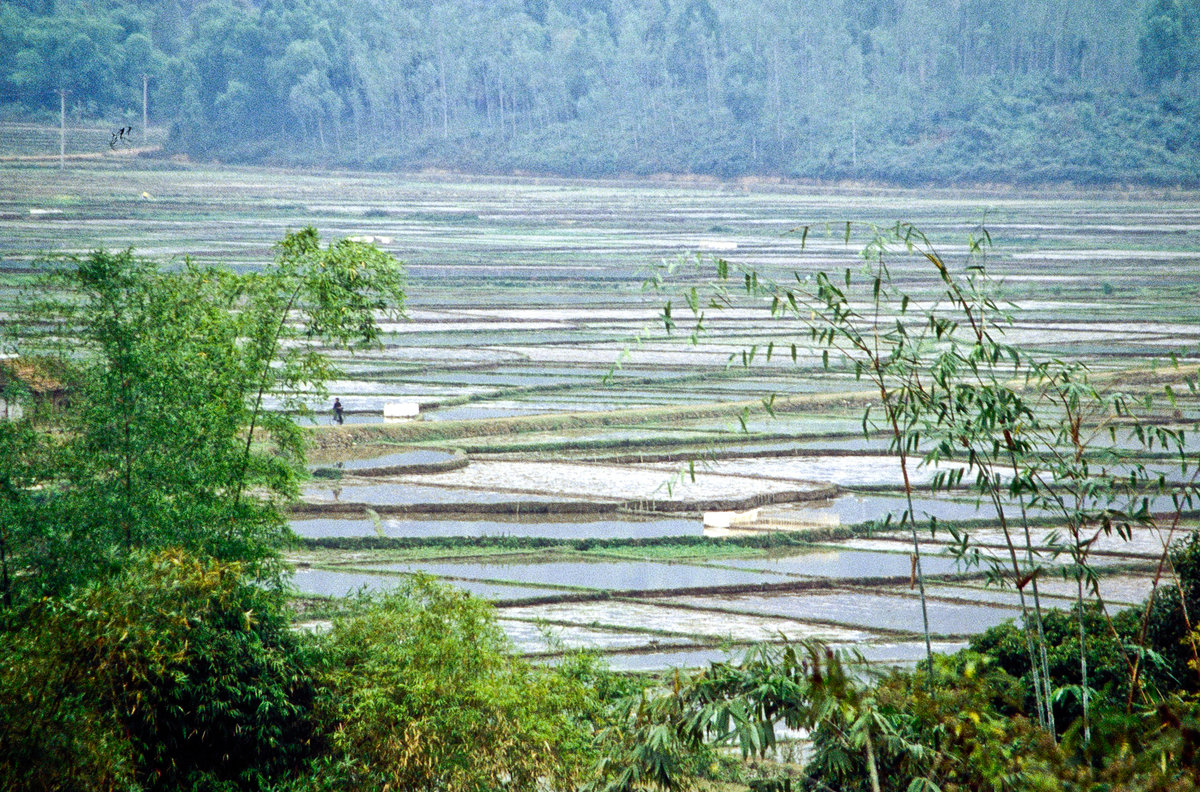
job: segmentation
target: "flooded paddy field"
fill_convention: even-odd
[[[452,450],[434,449],[409,449],[388,454],[336,463],[336,469],[348,472],[357,472],[362,475],[364,471],[379,469],[400,469],[396,472],[404,472],[404,469],[416,469],[453,462],[461,458],[465,466],[466,461],[465,456]]]
[[[725,568],[720,566],[631,560],[545,561],[529,563],[422,562],[378,565],[370,568],[388,572],[423,573],[451,581],[470,580],[510,583],[536,583],[541,585],[567,587],[614,593],[682,589],[725,588],[788,583],[787,577],[779,573]]]
[[[469,503],[580,502],[596,504],[599,510],[616,505],[653,511],[688,511],[748,508],[758,504],[828,497],[837,490],[827,483],[777,480],[756,477],[708,474],[685,475],[634,465],[595,464],[537,461],[485,460],[441,472],[387,476],[368,479],[359,477],[306,486],[301,493],[308,507],[335,506],[343,509],[353,506],[408,507],[417,512],[423,504]]]
[[[312,224],[325,235],[367,238],[408,263],[412,322],[387,336],[397,360],[427,360],[445,366],[449,348],[484,352],[478,362],[558,359],[606,366],[635,333],[655,326],[655,307],[646,306],[639,289],[647,268],[662,260],[711,251],[777,276],[840,269],[850,253],[838,235],[823,233],[823,223],[912,221],[952,256],[961,249],[968,230],[985,216],[996,247],[989,265],[1006,282],[1006,298],[1029,304],[1029,317],[1016,328],[1019,343],[1088,345],[1106,353],[1150,351],[1178,337],[1182,349],[1196,333],[1196,305],[1182,272],[1194,271],[1200,242],[1200,213],[1193,198],[1113,193],[1027,196],[965,191],[840,190],[828,188],[515,179],[437,179],[400,175],[175,165],[165,169],[144,161],[108,158],[66,169],[2,165],[8,189],[0,198],[0,257],[14,265],[39,252],[83,252],[96,247],[134,248],[158,258],[189,255],[199,262],[251,268],[270,258],[270,247],[286,230]],[[628,358],[680,369],[701,364],[713,350],[646,344]],[[754,314],[720,316],[721,332],[739,343],[787,330]],[[463,385],[442,369],[422,372],[416,381]],[[1132,318],[1114,331],[1104,315],[1117,310]],[[789,230],[808,222],[818,231],[803,241]],[[518,384],[500,371],[490,385]],[[726,359],[702,363],[720,370]]]
[[[713,597],[680,597],[670,599],[671,603],[709,609],[716,613],[738,614],[745,613],[761,616],[779,616],[878,631],[919,635],[922,629],[922,619],[919,600],[914,597],[840,590],[827,592],[766,595],[749,594]],[[930,634],[942,636],[967,636],[1019,615],[1015,609],[991,603],[966,604],[946,601],[929,601]]]
[[[912,584],[911,536],[895,530],[813,544],[795,538],[785,546],[729,544],[719,551],[712,545],[679,544],[710,535],[699,516],[606,515],[565,517],[525,515],[499,518],[432,516],[296,519],[292,527],[303,536],[347,539],[400,538],[419,543],[406,550],[357,550],[348,555],[328,550],[308,557],[294,579],[299,595],[337,598],[361,589],[380,590],[400,585],[409,575],[422,574],[496,603],[502,625],[519,651],[552,662],[558,652],[581,647],[602,653],[616,670],[656,671],[675,663],[701,663],[723,658],[729,649],[757,641],[817,639],[836,647],[861,651],[872,663],[905,664],[917,661],[923,649],[919,600]],[[920,532],[932,633],[948,648],[960,647],[965,637],[1020,615],[1017,592],[987,586],[981,568],[966,568],[949,553],[948,534],[932,537]],[[1114,607],[1134,604],[1151,592],[1155,547],[1161,552],[1161,540],[1147,533],[1122,544],[1098,543],[1091,562],[1100,572],[1100,594]],[[1043,608],[1071,608],[1076,592],[1075,582],[1048,573],[1039,579]],[[939,499],[926,496],[917,502],[950,505],[955,516],[975,515],[974,499]],[[748,511],[761,524],[773,512],[793,513],[810,505],[796,502]],[[900,494],[843,495],[893,508],[906,502]],[[488,546],[488,541],[550,541],[535,551]],[[997,528],[971,528],[984,548],[1003,538]],[[1039,547],[1052,543],[1056,529],[1038,525],[1030,535]],[[1043,563],[1064,566],[1070,559],[1046,552]],[[630,465],[630,476],[658,468]],[[570,471],[587,471],[588,463],[572,463]],[[491,463],[502,470],[507,460],[496,458]]]
[[[1093,528],[1080,536],[1085,541],[1084,552],[1091,554],[1093,563],[1104,563],[1107,559],[1142,561],[1160,558],[1167,540],[1187,540],[1196,529],[1192,528],[1170,532],[1156,529],[1133,527],[1127,537],[1115,531],[1106,533]],[[1060,528],[1032,527],[1029,532],[1030,546],[1037,555],[1048,559],[1057,551],[1063,561],[1069,560],[1066,549],[1072,542],[1071,536]],[[891,532],[884,534],[876,532],[871,537],[846,540],[838,545],[862,550],[883,551],[902,551],[911,547],[912,539],[909,533]],[[1008,550],[1003,532],[997,528],[972,528],[965,530],[973,547],[990,551],[989,556],[1007,560]],[[923,545],[935,552],[954,545],[954,539],[948,531],[939,531],[936,536],[931,537],[926,527],[918,530]],[[1011,534],[1014,546],[1023,558],[1026,551],[1026,539],[1023,531],[1015,528]]]
[[[1154,588],[1154,577],[1150,574],[1121,572],[1111,575],[1103,574],[1098,577],[1098,591],[1104,602],[1120,607],[1134,606],[1144,601]],[[1012,585],[1007,588],[989,587],[980,584],[952,584],[935,582],[927,587],[927,594],[932,597],[973,602],[988,602],[1006,604],[1011,607],[1018,607],[1020,603],[1020,594]],[[1039,577],[1038,592],[1044,606],[1056,608],[1068,607],[1075,602],[1078,592],[1077,581],[1049,576]],[[1095,593],[1085,586],[1084,599],[1095,599]],[[1026,592],[1026,602],[1032,606],[1033,594],[1031,586]]]
[[[360,591],[373,592],[384,591],[398,587],[404,583],[404,577],[399,575],[375,574],[367,572],[326,570],[322,569],[298,569],[294,574],[292,584],[301,595],[336,598],[350,596]],[[459,581],[457,587],[477,596],[495,601],[514,600],[523,600],[555,594],[568,594],[570,589],[555,589],[543,587],[508,585],[477,581]]]
[[[1087,552],[1104,555],[1158,558],[1169,541],[1187,541],[1198,528],[1193,522],[1178,526],[1174,532],[1156,528],[1132,527],[1126,536],[1114,529],[1107,532],[1094,528],[1087,530],[1080,535],[1087,543]],[[1070,535],[1061,529],[1040,527],[1030,528],[1030,538],[1035,548],[1059,547],[1071,541]],[[1001,548],[1006,547],[1003,532],[998,529],[976,529],[970,531],[971,539],[981,547]],[[1013,538],[1023,547],[1024,535],[1016,534]],[[950,536],[942,536],[943,540],[948,541]]]
[[[503,620],[520,620],[552,626],[563,625],[588,625],[647,632],[676,637],[733,642],[773,640],[783,635],[790,640],[816,639],[833,643],[855,643],[869,641],[874,637],[867,631],[808,623],[785,618],[742,616],[736,619],[714,619],[711,612],[674,606],[653,600],[608,600],[603,601],[525,606],[518,605],[506,606],[500,610]]]
[[[890,518],[897,523],[903,514],[909,510],[909,500],[900,492],[883,492],[863,493],[847,492],[827,500],[767,506],[750,513],[729,527],[731,531],[780,531],[799,530],[815,526],[861,525],[870,522],[882,524]],[[966,493],[960,495],[927,492],[914,495],[912,504],[913,518],[919,525],[934,517],[943,522],[969,521],[994,516],[976,498]]]
[[[312,484],[302,489],[302,496],[311,504],[360,508],[365,507],[419,507],[426,504],[489,504],[527,502],[556,502],[583,501],[587,499],[518,490],[463,489],[449,486],[402,483],[363,483],[339,484]]]
[[[372,552],[357,551],[338,563],[336,553],[307,557],[318,565],[297,571],[296,586],[305,595],[337,596],[365,586],[372,590],[400,585],[407,575],[423,574],[496,603],[501,622],[521,650],[537,656],[552,655],[566,648],[587,648],[609,654],[615,668],[658,670],[665,657],[719,658],[724,648],[762,641],[815,639],[843,648],[860,650],[876,663],[905,663],[917,660],[922,649],[920,603],[912,578],[909,552],[883,552],[803,544],[784,549],[730,546],[714,555],[710,547],[668,544],[623,547],[619,544],[584,551],[489,549],[486,558],[469,556],[486,548],[457,545],[442,551],[461,556],[372,563]],[[1020,615],[1017,592],[989,587],[978,571],[964,577],[955,559],[937,556],[937,544],[923,544],[931,632],[942,642],[959,646],[965,637]],[[1102,597],[1113,606],[1133,605],[1149,593],[1153,582],[1151,563],[1131,556],[1109,565],[1099,564]],[[1075,582],[1048,574],[1039,579],[1043,608],[1069,608],[1074,604]],[[437,554],[435,545],[419,551]]]
[[[331,426],[330,404],[312,397],[313,464],[323,471],[304,488],[305,511],[293,515],[292,530],[309,543],[336,539],[355,552],[297,550],[296,594],[321,600],[394,587],[420,572],[497,603],[500,621],[520,651],[552,661],[556,647],[597,649],[618,669],[651,670],[723,659],[726,644],[809,637],[861,651],[875,663],[911,663],[924,652],[906,537],[888,533],[830,544],[907,508],[886,434],[862,435],[862,411],[873,396],[851,369],[804,347],[807,329],[745,308],[709,314],[707,337],[694,346],[683,327],[666,333],[660,312],[669,294],[646,293],[642,285],[657,264],[702,256],[710,276],[714,254],[780,279],[858,266],[860,242],[844,244],[838,223],[913,221],[954,263],[961,259],[969,232],[984,216],[994,244],[987,264],[1018,317],[1005,342],[1087,364],[1139,398],[1156,389],[1175,356],[1185,368],[1200,361],[1200,199],[1189,193],[853,190],[824,186],[448,177],[242,168],[103,157],[65,169],[0,161],[0,312],[17,310],[18,291],[38,255],[133,247],[142,255],[254,270],[272,258],[271,246],[289,230],[313,224],[327,240],[350,235],[373,242],[407,263],[409,320],[384,327],[383,349],[332,353],[344,372],[329,387],[347,409],[345,426]],[[952,651],[969,635],[1017,614],[1015,593],[986,588],[981,577],[965,578],[940,537],[922,538],[936,648]],[[1134,603],[1151,589],[1145,568],[1161,550],[1161,538],[1138,534],[1130,543],[1103,536],[1092,548],[1104,564],[1101,593],[1112,603]],[[1155,402],[1149,414],[1187,432],[1187,453],[1200,452],[1200,400],[1177,377],[1177,403]],[[916,518],[969,522],[982,516],[972,496],[917,491]],[[926,263],[904,259],[893,272],[918,300],[935,294]],[[543,558],[493,552],[495,542],[542,541],[557,548]],[[1038,581],[1049,605],[1069,608],[1075,581],[1049,578]],[[419,405],[420,420],[385,424],[382,409],[395,401]],[[696,544],[717,536],[761,538],[763,546]],[[971,526],[973,538],[989,547],[1002,543],[994,528]],[[759,344],[754,365],[742,367],[741,352]],[[1035,542],[1048,545],[1053,527],[1039,526]],[[1164,459],[1145,459],[1170,477],[1175,474]],[[825,532],[820,547],[792,545]],[[791,231],[804,222],[815,225],[807,239]],[[389,541],[412,544],[412,550],[383,549]],[[932,471],[913,469],[919,488]],[[774,393],[775,416],[761,406]],[[1116,445],[1139,450],[1126,435]]]
[[[897,578],[909,576],[913,570],[909,552],[874,552],[843,548],[828,545],[808,552],[758,559],[732,559],[721,563],[735,568],[761,570],[785,575],[831,579]],[[924,572],[928,575],[956,575],[968,571],[953,558],[926,554],[922,559]]]
[[[899,487],[903,485],[904,478],[898,457],[841,455],[837,456],[806,456],[800,457],[750,458],[704,462],[698,469],[706,473],[746,476],[797,481],[836,481],[842,487],[890,486]],[[913,465],[908,472],[909,481],[915,486],[928,486],[936,473],[966,468],[959,463],[946,463],[938,466]],[[660,469],[671,469],[665,466],[656,465]]]
[[[699,517],[673,516],[655,519],[634,515],[605,515],[598,518],[583,515],[574,519],[559,518],[553,519],[453,519],[380,517],[376,520],[324,518],[291,520],[290,527],[298,536],[308,538],[341,537],[370,537],[375,536],[413,538],[438,537],[526,537],[562,540],[591,539],[635,539],[703,535],[703,523]]]
[[[552,654],[566,650],[584,649],[611,652],[644,648],[647,644],[647,634],[639,632],[623,632],[617,629],[584,627],[571,625],[550,625],[500,618],[499,624],[518,651],[529,655]],[[653,641],[656,647],[694,647],[697,642],[684,637],[664,636]]]
[[[871,492],[846,492],[827,500],[765,506],[741,516],[730,528],[735,531],[780,531],[804,529],[814,526],[861,525],[868,523],[882,523],[889,518],[896,523],[909,509],[909,502],[902,492],[875,491]],[[911,519],[927,530],[932,517],[941,523],[985,520],[996,521],[996,512],[991,504],[966,491],[932,492],[919,490],[912,498]],[[1115,534],[1096,538],[1096,549],[1128,548],[1130,552],[1153,552],[1158,534],[1135,533],[1133,540],[1141,550]],[[1177,511],[1174,500],[1168,495],[1145,496],[1145,503],[1151,513],[1165,515],[1169,520]],[[1004,541],[1000,530],[988,532],[971,530],[969,534],[986,544],[997,545]],[[1057,512],[1040,507],[1025,507],[1029,519],[1041,521],[1057,516]],[[1021,514],[1021,504],[1004,499],[1006,513],[1013,519]],[[1183,504],[1181,514],[1194,518],[1197,505]],[[1056,531],[1051,529],[1038,531],[1043,543]],[[950,538],[943,525],[943,540]],[[1187,535],[1177,531],[1174,539]],[[1138,498],[1134,506],[1141,505],[1142,499]],[[1118,502],[1114,506],[1129,505]]]

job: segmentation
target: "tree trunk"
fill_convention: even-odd
[[[865,734],[865,744],[869,776],[872,792],[881,792],[880,782],[873,742],[868,727]]]

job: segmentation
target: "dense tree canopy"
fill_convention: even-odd
[[[237,161],[322,161],[371,167],[443,166],[491,170],[523,169],[584,175],[686,171],[726,175],[764,173],[817,178],[877,178],[902,182],[970,180],[1195,182],[1200,142],[1200,107],[1187,85],[1200,58],[1200,16],[1192,3],[1042,0],[926,0],[919,2],[824,0],[660,0],[656,2],[552,0],[347,1],[84,2],[10,2],[0,9],[0,96],[7,106],[56,111],[61,88],[79,113],[140,121],[143,74],[148,78],[152,122],[169,126],[174,150]]]
[[[54,421],[24,419],[0,422],[0,601],[7,608],[119,568],[134,550],[169,547],[241,562],[270,562],[285,531],[277,500],[295,495],[304,458],[301,431],[287,413],[263,409],[268,393],[294,408],[300,391],[319,392],[333,370],[323,353],[327,347],[377,344],[377,317],[396,314],[403,305],[403,273],[398,262],[372,245],[343,240],[323,248],[312,227],[286,235],[277,247],[276,262],[262,272],[242,275],[188,263],[174,272],[125,252],[97,251],[56,271],[26,302],[30,309],[0,325],[9,349],[22,360],[54,363],[68,395]]]

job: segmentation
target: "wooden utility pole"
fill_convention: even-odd
[[[65,101],[66,89],[59,89],[60,99],[60,170],[64,170],[65,164]]]
[[[856,117],[852,117],[852,167],[857,168],[857,124]]]
[[[143,116],[142,139],[143,146],[147,146],[148,122],[148,75],[143,73],[142,77],[143,87]]]

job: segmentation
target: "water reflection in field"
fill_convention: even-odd
[[[914,569],[910,555],[902,547],[898,547],[899,552],[871,552],[856,550],[828,550],[804,552],[791,555],[767,558],[735,559],[719,562],[724,565],[747,569],[763,570],[789,575],[835,579],[840,578],[864,578],[909,576]],[[927,575],[955,574],[964,571],[954,558],[927,555],[922,558],[923,572]]]
[[[294,519],[289,524],[297,535],[308,538],[381,536],[403,538],[438,537],[524,537],[567,540],[590,539],[632,539],[703,535],[702,522],[697,518],[667,516],[659,519],[648,518],[556,519],[417,519],[382,517],[377,521],[366,519]]]
[[[681,604],[763,615],[822,621],[880,630],[892,630],[920,635],[923,623],[919,599],[914,596],[885,595],[858,591],[838,591],[822,593],[802,593],[767,595],[752,594],[709,597],[682,597],[671,600]],[[1020,611],[998,605],[943,602],[928,602],[930,629],[933,634],[946,636],[969,635],[1015,617]]]
[[[616,629],[625,628],[660,631],[674,635],[701,636],[706,638],[731,641],[812,640],[849,643],[869,641],[875,636],[864,630],[803,622],[786,618],[740,615],[736,618],[714,618],[711,611],[677,607],[657,601],[637,601],[605,599],[596,601],[506,606],[501,611],[501,617],[582,625],[601,625]]]
[[[342,597],[352,595],[360,591],[373,592],[385,591],[403,586],[408,576],[400,575],[382,575],[359,572],[322,569],[300,569],[295,572],[292,581],[299,594],[332,597]],[[539,587],[497,584],[475,581],[457,581],[455,586],[479,597],[495,601],[518,600],[540,597],[566,592]]]
[[[600,650],[627,649],[651,646],[650,641],[660,645],[679,646],[695,645],[695,641],[680,636],[658,637],[638,632],[624,632],[612,629],[601,629],[582,626],[542,625],[536,623],[502,618],[498,622],[518,651],[529,653],[541,653],[584,648]]]
[[[330,466],[338,469],[349,471],[383,467],[402,466],[414,466],[436,464],[450,462],[456,459],[457,455],[452,451],[437,449],[418,448],[362,459],[350,460]]]
[[[489,503],[578,501],[584,499],[567,496],[556,496],[518,491],[505,491],[456,488],[404,483],[381,483],[377,484],[327,484],[306,486],[302,491],[302,495],[311,502],[331,504],[359,504],[371,506],[412,506],[429,503],[444,504],[462,503],[467,504]]]
[[[539,563],[488,563],[414,562],[374,565],[372,569],[411,573],[420,572],[446,578],[520,582],[575,587],[604,591],[640,591],[756,585],[766,583],[785,583],[789,578],[780,574],[691,565],[641,561],[551,561]]]

